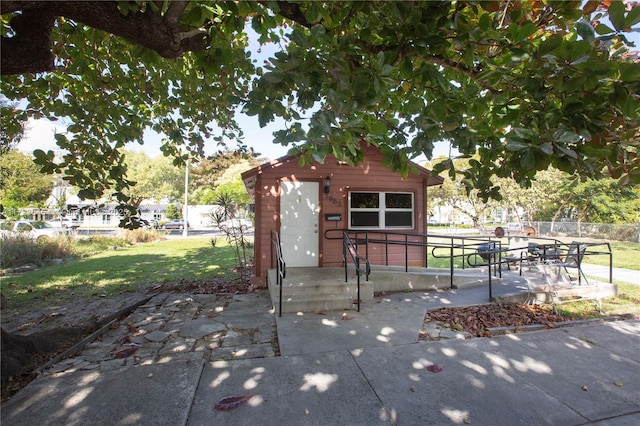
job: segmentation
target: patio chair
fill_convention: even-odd
[[[601,313],[601,304],[597,284],[590,283],[583,271],[581,266],[588,244],[576,242],[575,241],[568,245],[567,249],[558,251],[556,256],[550,256],[543,260],[542,265],[544,275],[546,283],[545,290],[553,305],[554,313],[556,310],[556,305],[563,303],[581,300],[593,300],[596,304],[597,308]],[[577,270],[577,276],[573,276],[569,271],[571,269]]]
[[[530,258],[528,238],[524,237],[510,237],[509,240],[507,255],[505,259],[508,269],[511,270],[510,265],[513,264],[518,264],[519,270],[519,275],[522,276],[523,263],[530,263]]]

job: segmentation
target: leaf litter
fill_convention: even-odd
[[[430,311],[425,315],[424,324],[435,322],[453,330],[466,331],[477,337],[487,337],[492,335],[487,329],[497,327],[518,327],[535,324],[541,324],[554,329],[557,323],[572,320],[573,318],[555,314],[550,306],[540,305],[530,305],[519,303],[495,303],[485,305],[454,308],[441,308]],[[421,333],[420,340],[428,340],[426,333]]]

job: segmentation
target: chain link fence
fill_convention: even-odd
[[[588,238],[615,241],[640,242],[640,223],[632,224],[616,224],[594,223],[566,222],[530,222],[529,225],[535,228],[539,236],[554,237]]]

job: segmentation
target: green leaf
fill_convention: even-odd
[[[490,22],[490,17],[488,13],[483,13],[480,15],[479,22],[479,26],[480,30],[485,31],[489,30]]]
[[[381,120],[377,120],[379,121],[374,122],[371,127],[370,130],[371,134],[376,135],[384,135],[387,131],[387,125]]]
[[[572,131],[565,129],[559,129],[553,133],[553,138],[556,142],[566,144],[571,144],[579,142],[582,139],[579,135]]]
[[[593,28],[590,23],[583,19],[581,19],[577,24],[577,32],[582,38],[590,43],[593,43],[595,39],[595,32]]]
[[[572,149],[563,147],[564,146],[557,145],[558,150],[563,154],[574,159],[577,159],[578,157],[577,153],[574,151]]]
[[[640,8],[636,3],[635,7],[632,8],[627,15],[625,19],[625,28],[631,28],[635,25],[639,23],[640,23]]]
[[[548,155],[553,155],[553,145],[551,142],[547,142],[540,147],[541,151]]]
[[[625,7],[621,1],[615,1],[611,3],[611,4],[608,10],[610,20],[616,30],[620,31],[624,28],[625,24],[625,16],[624,18]]]
[[[309,47],[309,44],[307,35],[302,31],[298,29],[294,29],[290,35],[289,37],[292,42],[302,47],[307,48]]]
[[[524,26],[520,27],[517,34],[515,41],[517,42],[522,41],[537,31],[537,27],[531,22],[527,21]]]
[[[538,50],[538,55],[543,56],[555,50],[561,46],[563,42],[563,37],[558,34],[554,34],[549,37],[540,44]]]
[[[640,63],[622,63],[619,65],[620,69],[620,81],[640,81]],[[637,8],[640,9],[640,7]]]
[[[614,30],[605,24],[599,23],[595,28],[595,32],[600,35],[605,35],[614,33]]]
[[[520,163],[523,168],[527,170],[531,170],[535,168],[535,155],[532,150],[528,150],[524,152],[524,153],[520,158]]]
[[[316,39],[316,40],[321,41],[325,38],[326,32],[326,30],[324,26],[320,24],[315,24],[311,29],[311,36]]]

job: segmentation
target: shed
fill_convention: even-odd
[[[327,156],[323,164],[317,163],[300,167],[298,157],[286,156],[244,172],[241,177],[255,205],[254,276],[260,281],[266,280],[267,272],[272,267],[272,231],[279,231],[283,256],[288,267],[329,267],[342,266],[342,231],[347,229],[355,231],[393,231],[415,233],[426,233],[426,214],[427,210],[426,187],[442,184],[443,178],[431,175],[430,171],[414,163],[418,173],[410,173],[407,179],[383,165],[383,155],[377,147],[364,146],[364,161],[354,166],[339,161],[333,156]],[[409,256],[409,265],[414,266],[425,266],[425,247],[412,247]],[[388,264],[405,264],[404,247],[397,253],[384,253]],[[371,263],[376,264],[376,256],[382,255],[374,251],[369,253]]]

